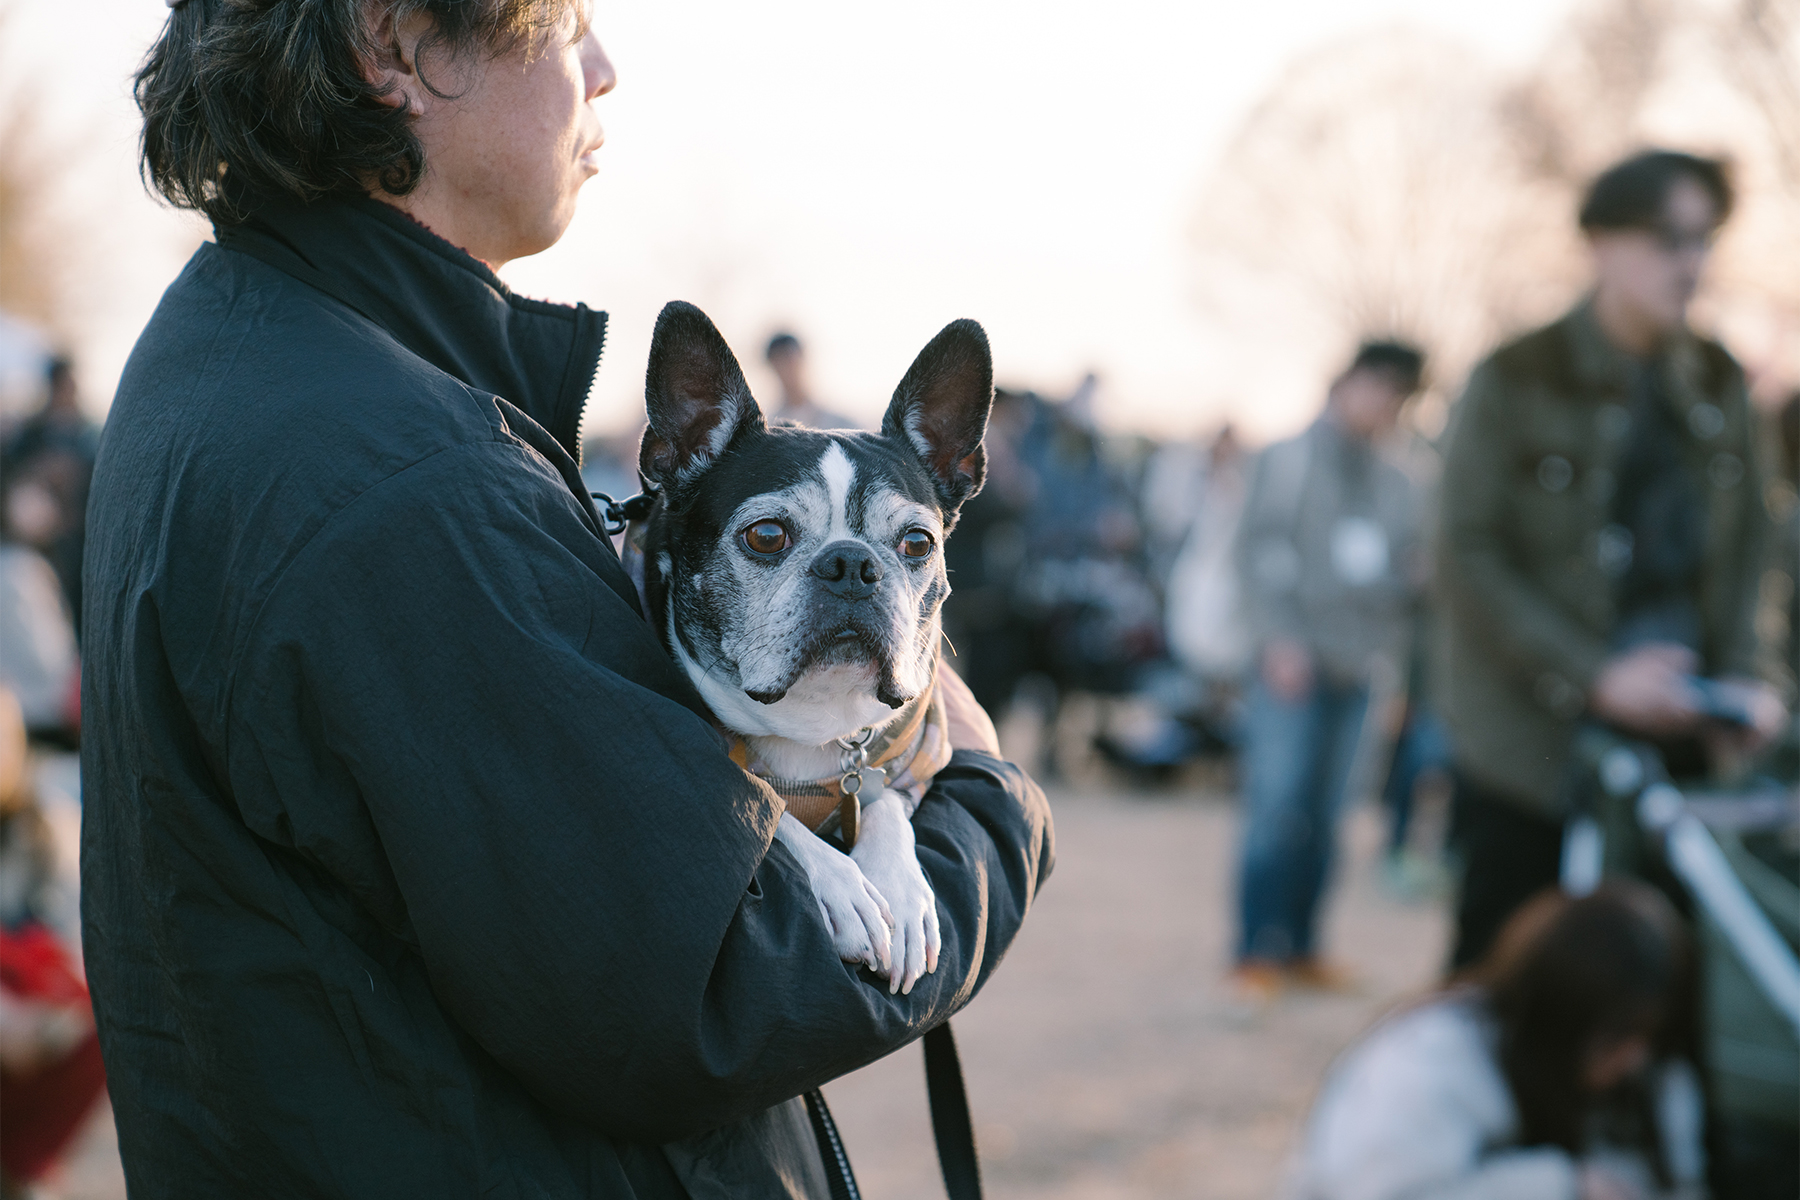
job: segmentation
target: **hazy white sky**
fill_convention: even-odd
[[[1103,373],[1102,419],[1113,425],[1182,434],[1230,414],[1263,435],[1297,426],[1316,399],[1309,390],[1259,396],[1220,372],[1217,341],[1188,300],[1187,219],[1207,170],[1237,123],[1293,58],[1345,33],[1405,23],[1455,36],[1501,64],[1528,59],[1566,14],[1571,0],[1513,0],[1505,5],[1416,0],[1307,0],[1270,4],[1117,0],[1105,6],[1056,0],[919,0],[903,6],[695,0],[679,5],[598,1],[595,24],[620,74],[618,91],[599,102],[609,141],[571,231],[558,247],[505,272],[521,292],[608,309],[613,326],[590,408],[590,429],[635,423],[651,324],[662,302],[681,297],[708,309],[739,353],[762,400],[775,398],[759,349],[771,328],[788,325],[808,342],[822,400],[873,420],[915,351],[947,320],[971,315],[988,327],[1002,381],[1063,391],[1089,366]],[[18,0],[0,69],[36,76],[85,163],[80,209],[93,234],[81,350],[87,387],[98,401],[109,394],[135,335],[202,228],[145,197],[132,172],[136,126],[127,76],[167,15],[161,0]]]

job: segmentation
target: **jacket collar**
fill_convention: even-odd
[[[1614,346],[1606,336],[1595,312],[1593,295],[1589,294],[1565,318],[1574,354],[1574,366],[1582,382],[1594,387],[1624,389],[1631,379],[1632,357]],[[1651,361],[1658,370],[1676,377],[1686,377],[1698,370],[1700,364],[1698,342],[1692,332],[1684,329],[1669,337],[1653,355]]]
[[[222,247],[250,255],[326,293],[381,327],[414,354],[467,385],[508,400],[545,429],[579,462],[579,422],[605,338],[607,315],[579,304],[570,307],[517,296],[485,265],[400,212],[374,200],[360,198],[305,204],[270,202],[241,225],[217,227],[214,234]]]
[[[1565,319],[1573,355],[1573,365],[1579,381],[1597,395],[1629,396],[1632,386],[1633,359],[1608,341],[1594,311],[1593,297],[1590,293]],[[1690,330],[1683,329],[1666,340],[1647,364],[1661,377],[1666,401],[1685,425],[1694,425],[1693,409],[1699,404],[1712,404],[1704,381],[1706,363],[1699,338]],[[1702,419],[1700,428],[1712,428]]]

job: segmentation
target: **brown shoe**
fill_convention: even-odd
[[[1238,963],[1225,980],[1225,987],[1234,1006],[1250,1010],[1258,1010],[1269,1007],[1279,996],[1285,984],[1281,967],[1274,962],[1258,959],[1247,959]]]
[[[1285,981],[1295,987],[1306,990],[1345,994],[1357,991],[1359,986],[1355,976],[1347,969],[1316,957],[1309,957],[1291,960],[1285,967]]]

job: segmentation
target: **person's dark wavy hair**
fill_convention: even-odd
[[[426,167],[409,110],[382,102],[382,92],[366,80],[360,65],[374,58],[379,48],[372,33],[390,15],[399,22],[420,14],[430,19],[431,31],[414,50],[416,62],[430,55],[442,62],[468,53],[505,54],[534,39],[549,39],[568,11],[586,12],[578,0],[186,0],[171,12],[163,31],[135,75],[134,95],[144,118],[140,165],[147,182],[175,206],[202,211],[217,224],[239,223],[265,198],[286,197],[308,203],[332,195],[366,195],[373,187],[398,196],[415,189]]]
[[[1580,1080],[1589,1052],[1608,1039],[1639,1034],[1648,1036],[1659,1055],[1692,1053],[1694,986],[1691,943],[1682,920],[1660,893],[1641,883],[1613,882],[1578,900],[1552,889],[1533,899],[1508,922],[1490,953],[1467,978],[1485,990],[1499,1029],[1499,1060],[1519,1112],[1523,1145],[1557,1145],[1573,1155],[1583,1151],[1588,1116],[1599,1098],[1587,1094]]]

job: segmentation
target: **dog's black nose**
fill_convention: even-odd
[[[820,580],[827,591],[846,600],[859,600],[872,594],[884,573],[871,548],[860,542],[845,540],[832,543],[819,552],[811,564],[810,571]]]

